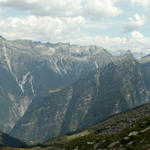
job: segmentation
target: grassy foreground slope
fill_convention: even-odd
[[[150,149],[150,116],[143,119],[138,120],[137,122],[130,126],[115,134],[105,134],[91,133],[88,135],[81,137],[76,138],[73,140],[64,144],[65,149],[68,150],[72,150],[76,149],[81,150],[95,150],[102,149],[108,150],[106,149],[114,150],[146,150]]]
[[[59,150],[54,148],[49,147],[43,148],[39,147],[27,148],[19,148],[5,147],[1,147],[0,150]]]
[[[116,150],[124,150],[129,149],[134,150],[148,150],[150,147],[150,104],[147,104],[140,107],[131,110],[126,112],[121,113],[117,115],[113,116],[108,119],[89,128],[79,132],[72,134],[65,135],[46,142],[45,145],[53,145],[57,146],[66,150],[99,150],[105,150],[109,149]]]
[[[70,133],[50,140],[38,146],[29,148],[17,148],[5,147],[1,147],[0,150],[149,150],[150,148],[150,104],[147,104],[140,107],[127,111],[111,117],[106,120],[88,128],[81,131],[79,131],[75,133]]]

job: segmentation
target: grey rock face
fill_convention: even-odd
[[[23,116],[33,99],[45,94],[46,93],[55,91],[57,88],[61,88],[69,84],[70,84],[86,72],[93,70],[106,64],[113,61],[113,56],[103,49],[93,46],[82,47],[74,45],[58,43],[58,44],[43,43],[30,41],[31,40],[23,40],[9,41],[0,36],[0,105],[0,119],[1,121],[0,126],[0,130],[7,132],[9,132],[19,118]]]
[[[102,69],[98,69],[87,74],[83,76],[78,80],[71,85],[64,89],[56,92],[50,93],[45,97],[40,99],[40,101],[35,99],[30,106],[28,110],[22,118],[17,122],[15,126],[11,132],[11,134],[17,137],[21,138],[25,140],[40,140],[42,141],[52,137],[57,136],[64,133],[76,131],[78,129],[84,128],[103,120],[110,116],[145,103],[148,103],[150,98],[150,83],[148,79],[150,74],[146,71],[150,68],[142,64],[141,64],[134,58],[130,52],[127,52],[122,58],[114,62],[109,64]]]
[[[0,131],[0,143],[1,149],[6,149],[4,147],[8,146],[9,147],[23,147],[27,146],[25,143],[13,137],[11,137],[11,136]]]

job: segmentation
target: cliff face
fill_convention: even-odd
[[[28,40],[23,40],[9,41],[1,37],[0,38],[0,117],[1,121],[0,130],[9,132],[12,128],[11,134],[24,140],[30,140],[41,141],[61,134],[83,128],[95,123],[108,117],[109,116],[145,103],[149,102],[150,92],[150,78],[149,80],[150,70],[149,55],[143,58],[138,62],[132,55],[130,51],[117,57],[114,57],[104,49],[94,46],[83,46],[71,45],[67,43],[55,43],[57,44],[35,42]]]
[[[71,83],[77,79],[81,75],[98,67],[101,67],[108,63],[113,61],[113,56],[103,49],[93,46],[88,46],[82,47],[75,45],[66,44],[60,43],[55,44],[47,43],[34,42],[29,40],[22,40],[10,41],[0,37],[0,119],[1,121],[0,126],[0,130],[8,132],[12,129],[18,119],[20,119],[24,114],[34,98],[43,95],[49,91],[54,91],[58,88],[61,88]]]
[[[71,132],[81,128],[83,128],[93,124],[99,121],[103,120],[112,115],[140,105],[146,103],[150,101],[149,79],[148,78],[149,71],[149,67],[145,67],[145,64],[141,64],[134,58],[130,52],[127,52],[116,61],[107,65],[102,69],[98,69],[87,74],[83,76],[77,81],[66,88],[62,90],[51,93],[48,94],[45,98],[35,99],[30,106],[28,110],[22,118],[17,122],[15,126],[11,132],[11,134],[17,137],[21,138],[25,140],[29,140],[42,141],[47,139],[67,132]]]
[[[0,131],[0,147],[7,147],[5,146],[12,147],[23,147],[27,146],[25,143],[13,137],[11,137],[11,136]],[[0,148],[1,149],[6,149],[4,148]]]

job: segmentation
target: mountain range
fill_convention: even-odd
[[[96,123],[105,119],[110,116],[121,112],[138,106],[150,102],[150,84],[149,80],[150,72],[150,65],[143,63],[138,62],[129,51],[126,54],[120,55],[118,60],[110,63],[101,69],[97,69],[86,74],[79,79],[75,82],[67,87],[59,91],[54,92],[49,94],[43,98],[39,99],[34,99],[32,103],[22,118],[17,122],[15,126],[10,133],[14,136],[23,140],[28,141],[32,140],[35,141],[44,141],[50,138],[66,133],[75,131],[79,129],[85,128]]]
[[[35,97],[39,97],[50,91],[52,92],[57,89],[62,88],[78,79],[81,75],[85,73],[107,64],[113,60],[113,56],[105,50],[103,48],[99,48],[95,46],[82,46],[84,47],[74,45],[59,43],[55,44],[47,43],[34,42],[29,40],[22,40],[10,41],[0,36],[0,78],[0,116],[1,121],[0,126],[0,130],[8,132],[12,129],[18,119],[22,117]]]
[[[118,56],[114,56],[103,48],[95,46],[84,46],[72,45],[68,43],[44,43],[27,40],[20,40],[10,41],[0,36],[0,121],[0,130],[24,141],[36,143],[44,141],[57,136],[86,128],[106,119],[111,116],[150,102],[150,56],[148,55],[138,60],[134,57],[130,51],[122,53]]]

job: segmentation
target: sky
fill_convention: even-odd
[[[9,40],[22,39],[26,39],[35,41],[50,42],[54,43],[58,42],[62,42],[81,45],[95,45],[100,46],[112,51],[123,50],[130,50],[137,53],[142,52],[146,54],[150,53],[150,12],[150,0],[0,0],[0,35]]]

